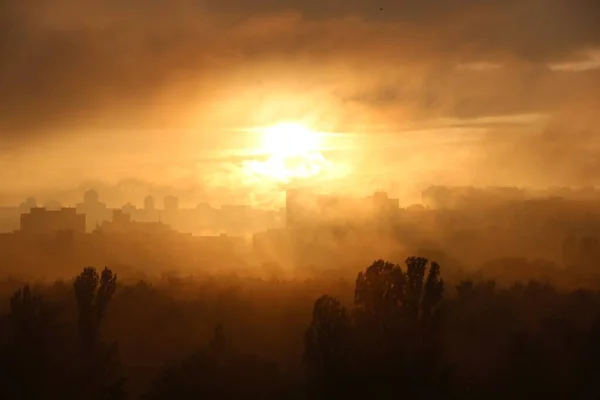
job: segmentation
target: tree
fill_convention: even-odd
[[[21,289],[17,290],[10,298],[10,313],[6,321],[8,328],[8,341],[2,352],[2,365],[8,366],[2,375],[3,397],[8,398],[42,398],[45,387],[45,381],[49,366],[48,351],[46,318],[42,300],[39,296],[34,295],[27,284]]]
[[[74,284],[74,289],[78,307],[79,314],[78,319],[79,335],[82,345],[89,348],[93,347],[98,341],[101,322],[105,315],[109,302],[116,290],[117,275],[109,269],[105,267],[100,277],[95,268],[89,267],[84,269],[80,275],[76,277]]]
[[[356,280],[355,287],[355,305],[364,315],[377,320],[382,324],[380,327],[382,331],[385,330],[385,322],[399,317],[405,300],[407,284],[407,279],[406,275],[399,266],[382,260],[378,260],[371,265],[365,272],[360,272]]]
[[[69,351],[65,351],[65,338],[57,307],[51,302],[34,293],[28,285],[14,292],[10,299],[10,313],[2,318],[2,330],[4,334],[0,351],[0,365],[5,367],[0,375],[0,383],[3,399],[22,398],[39,399],[52,397],[63,399],[68,378]]]
[[[378,335],[383,344],[387,344],[385,338],[393,340],[400,333],[415,335],[430,334],[439,320],[444,287],[443,281],[440,277],[440,267],[437,263],[433,262],[427,271],[428,260],[420,257],[411,257],[406,260],[407,267],[405,272],[400,266],[381,260],[376,261],[364,272],[360,272],[356,280],[355,297],[355,303],[359,317],[363,323],[370,324],[372,329],[378,330]]]
[[[309,388],[309,395],[314,398],[329,398],[342,397],[352,393],[343,393],[345,389],[350,389],[354,378],[353,342],[353,330],[352,323],[345,309],[339,301],[329,296],[325,295],[316,300],[313,310],[313,317],[311,323],[304,336],[305,347],[304,360]]]
[[[100,340],[100,327],[107,310],[110,301],[116,290],[117,275],[105,267],[100,276],[94,267],[88,267],[75,279],[74,290],[78,308],[78,333],[80,341],[80,361],[82,365],[81,371],[82,376],[77,388],[81,396],[92,399],[118,399],[124,397],[123,385],[125,381],[118,374],[119,365],[117,343],[107,344]]]
[[[443,281],[440,277],[440,266],[434,262],[428,267],[428,260],[420,257],[411,257],[406,260],[406,268],[381,260],[376,261],[357,277],[355,292],[355,319],[359,338],[361,358],[360,364],[364,366],[363,376],[369,376],[370,384],[376,385],[372,392],[377,396],[387,396],[400,381],[404,384],[404,393],[409,392],[414,396],[422,395],[426,397],[439,388],[442,350],[440,329],[441,305],[444,288]],[[425,387],[432,390],[426,393]]]

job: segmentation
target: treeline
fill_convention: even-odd
[[[0,325],[0,398],[6,399],[266,399],[411,398],[416,399],[599,398],[600,390],[595,381],[600,369],[600,293],[591,290],[561,291],[540,282],[517,283],[501,289],[492,281],[465,281],[449,286],[443,281],[439,264],[413,256],[402,266],[379,260],[359,273],[354,283],[335,280],[289,282],[215,278],[199,282],[172,278],[152,283],[118,284],[117,275],[109,269],[86,268],[72,281],[43,286],[24,285],[6,297]]]

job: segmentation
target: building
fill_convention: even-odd
[[[155,209],[155,201],[154,197],[150,196],[147,196],[144,200],[144,209],[147,211],[154,211]]]
[[[175,232],[167,225],[163,224],[160,222],[144,222],[132,221],[132,215],[121,210],[114,210],[113,213],[112,221],[106,221],[98,228],[93,232],[107,234],[126,235],[132,237],[141,237],[156,236],[161,237],[174,234]]]
[[[19,207],[21,211],[21,213],[27,213],[33,208],[37,207],[37,201],[34,197],[30,197],[25,200],[25,202],[21,203]]]
[[[130,203],[127,203],[121,208],[122,212],[131,216],[132,216],[136,213],[137,209],[135,206]]]
[[[286,227],[293,228],[312,226],[318,226],[322,224],[337,223],[349,223],[362,224],[394,218],[399,210],[399,199],[391,198],[384,192],[377,192],[373,195],[365,198],[346,196],[315,194],[312,190],[298,189],[286,191]]]
[[[95,204],[99,203],[99,197],[98,193],[94,190],[89,190],[84,193],[84,203],[89,204]]]
[[[76,204],[77,213],[84,214],[86,218],[86,231],[90,232],[103,222],[110,218],[110,211],[105,203],[102,203],[99,199],[98,193],[94,190],[89,190],[84,193],[83,202]]]
[[[62,208],[59,210],[49,210],[37,207],[31,209],[29,213],[21,214],[20,224],[21,228],[21,232],[29,234],[53,234],[60,231],[70,231],[84,234],[86,231],[86,216],[83,214],[78,214],[75,208]]]

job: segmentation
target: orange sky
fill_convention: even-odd
[[[0,170],[2,201],[31,194],[69,191],[88,181],[101,181],[107,188],[124,180],[145,181],[149,188],[166,186],[201,194],[215,202],[231,201],[270,204],[269,193],[280,189],[280,183],[248,178],[244,166],[260,160],[249,154],[259,140],[246,129],[286,121],[301,121],[320,131],[335,134],[322,155],[336,166],[328,176],[339,188],[363,193],[380,188],[408,198],[426,184],[577,185],[598,184],[598,108],[600,84],[600,3],[593,0],[451,0],[442,2],[383,0],[379,2],[318,0],[229,0],[179,1],[5,0],[0,5]]]

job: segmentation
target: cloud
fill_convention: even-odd
[[[576,114],[570,113],[557,113],[548,119],[540,119],[533,129],[527,125],[510,129],[497,129],[489,132],[474,148],[478,155],[476,163],[481,170],[475,180],[479,184],[489,184],[493,182],[497,184],[545,187],[550,186],[600,186],[600,157],[600,143],[597,139],[600,134],[600,121],[594,112],[586,113],[580,112]]]
[[[600,69],[581,68],[588,53],[600,48],[600,2],[593,0],[451,0],[445,1],[381,0],[376,3],[360,0],[182,0],[178,1],[0,0],[0,141],[14,152],[17,145],[53,149],[26,157],[1,155],[5,164],[26,162],[33,168],[35,157],[45,159],[38,163],[46,169],[51,164],[61,172],[69,157],[47,156],[60,147],[57,137],[79,138],[59,153],[77,152],[77,162],[89,161],[89,171],[111,170],[111,181],[122,172],[115,165],[152,162],[153,166],[143,179],[182,175],[181,171],[166,174],[167,166],[177,165],[177,158],[205,157],[207,151],[231,145],[241,139],[224,128],[283,118],[309,118],[338,131],[355,126],[385,125],[388,131],[421,128],[436,120],[451,118],[465,124],[476,118],[534,114],[554,115],[556,121],[572,121],[598,107]],[[544,141],[570,146],[567,124]],[[582,182],[594,166],[580,164],[573,172]],[[71,179],[85,179],[87,169],[79,169]],[[497,148],[488,141],[481,149],[469,147],[473,152]],[[586,132],[593,132],[597,121],[590,119]],[[513,138],[497,137],[503,143],[514,143]],[[523,158],[519,165],[538,168]],[[43,170],[37,180],[49,180]],[[488,123],[488,130],[501,129]]]
[[[518,0],[490,1],[458,0],[441,2],[398,0],[381,0],[377,4],[355,0],[284,1],[266,0],[248,1],[232,0],[180,1],[176,2],[127,0],[122,2],[76,1],[3,0],[1,8],[0,57],[0,127],[3,133],[17,132],[21,135],[29,131],[84,124],[105,124],[108,118],[115,124],[172,124],[173,102],[191,97],[204,80],[223,79],[237,68],[278,58],[287,58],[291,69],[298,57],[309,58],[314,65],[345,59],[356,68],[365,57],[373,65],[390,67],[400,64],[444,68],[452,63],[477,65],[523,59],[538,64],[566,61],[576,57],[579,51],[600,45],[600,7],[595,0]]]
[[[557,71],[584,71],[596,69],[600,69],[600,50],[596,50],[594,51],[588,51],[583,53],[583,57],[579,60],[575,60],[568,62],[557,63],[550,65],[550,69]]]

